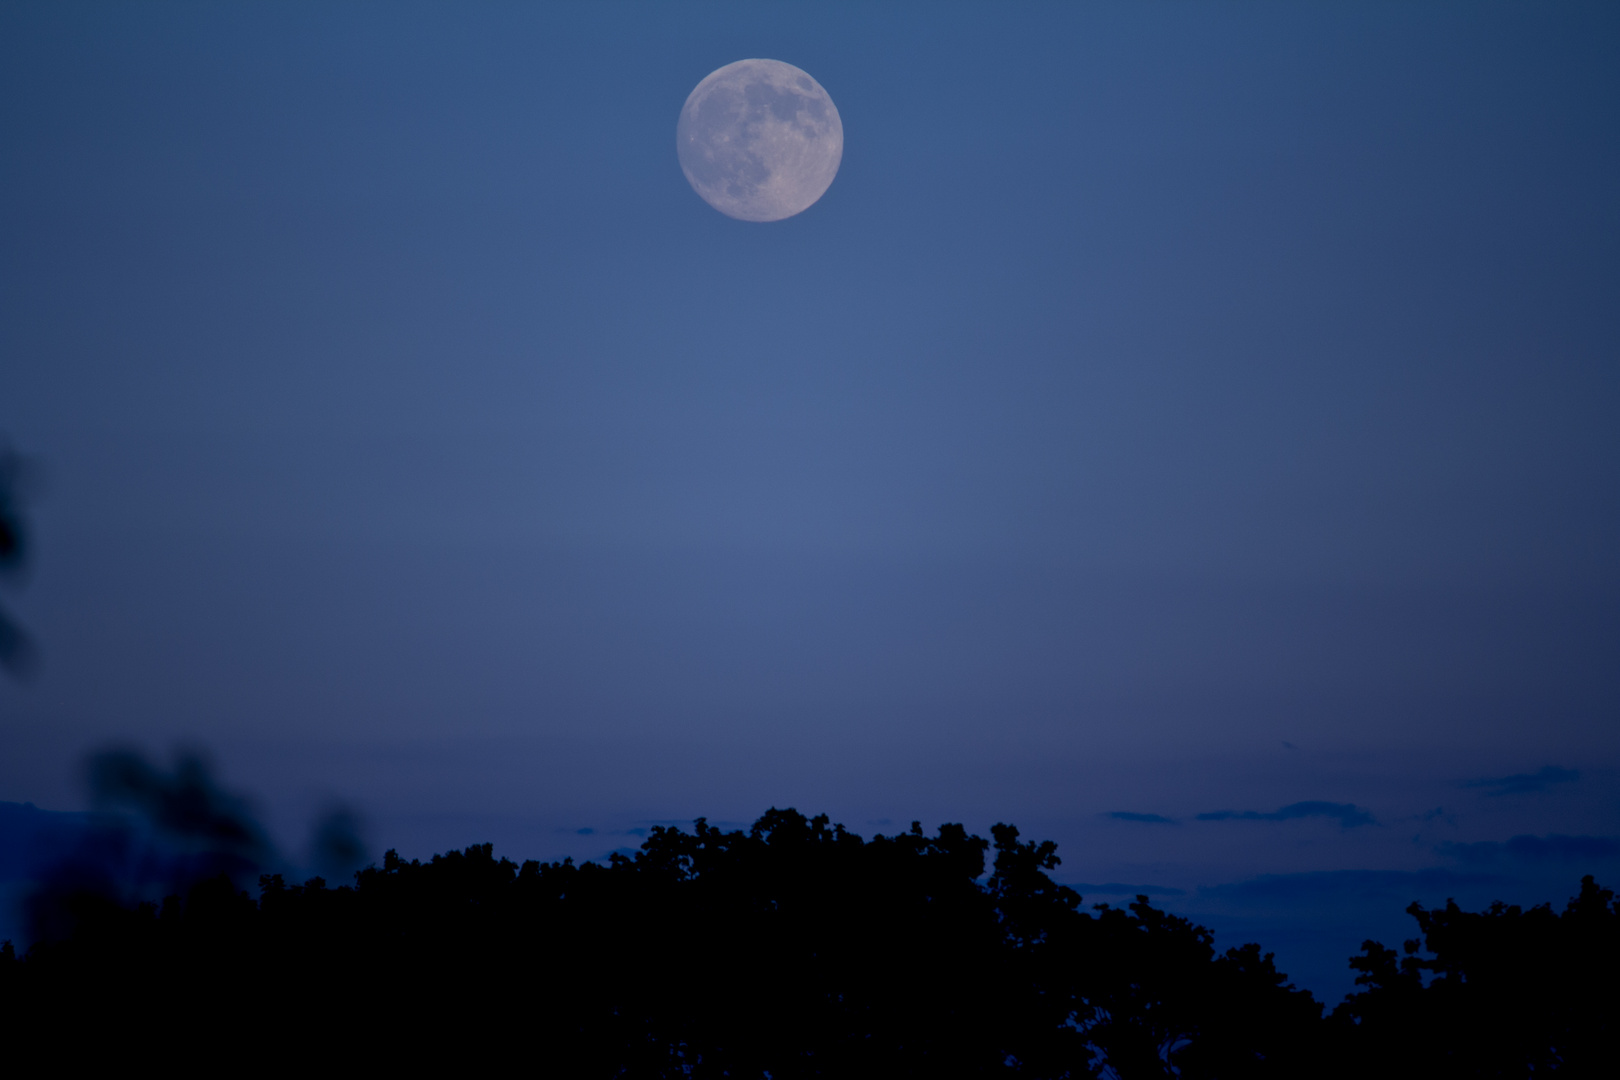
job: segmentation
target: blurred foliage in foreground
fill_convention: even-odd
[[[0,578],[18,578],[25,568],[30,551],[29,536],[22,512],[25,490],[33,470],[31,464],[0,439]],[[27,674],[33,662],[35,649],[29,635],[0,607],[0,667],[16,675]]]
[[[1363,989],[1332,1013],[1287,982],[1255,944],[1217,955],[1210,931],[1148,905],[1084,908],[1077,893],[1050,880],[1055,846],[1022,842],[1012,826],[996,826],[991,844],[955,825],[866,841],[823,818],[771,809],[748,831],[656,829],[632,858],[615,854],[607,865],[497,860],[488,844],[408,863],[391,853],[341,888],[262,875],[256,900],[226,873],[197,880],[159,903],[133,903],[95,888],[58,888],[47,896],[49,933],[20,958],[8,946],[0,957],[0,1006],[11,1054],[64,1068],[79,1063],[161,1064],[167,1071],[251,1067],[509,1067],[557,1077],[1227,1077],[1611,1075],[1620,904],[1588,878],[1567,909],[1412,910],[1424,935],[1399,955],[1371,941],[1354,961]]]

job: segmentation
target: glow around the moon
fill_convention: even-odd
[[[810,75],[793,65],[770,59],[746,59],[724,66],[703,79],[687,98],[677,126],[677,149],[681,167],[695,191],[715,209],[740,220],[760,222],[780,220],[798,214],[817,201],[831,185],[842,159],[843,134],[840,116],[828,94]]]

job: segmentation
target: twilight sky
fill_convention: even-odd
[[[82,808],[81,756],[107,744],[206,747],[229,785],[252,794],[289,850],[332,799],[360,808],[374,846],[416,855],[488,839],[514,857],[600,857],[659,820],[748,821],[772,804],[829,813],[858,832],[1005,820],[1061,845],[1062,877],[1098,901],[1150,884],[1158,901],[1278,950],[1280,966],[1336,996],[1362,936],[1409,936],[1408,900],[1563,900],[1586,871],[1620,884],[1620,56],[1620,10],[1611,4],[809,5],[61,4],[0,5],[0,432],[44,466],[31,579],[0,597],[38,639],[44,663],[31,683],[0,682],[0,801]],[[694,195],[675,160],[675,118],[699,79],[748,56],[782,59],[814,75],[843,116],[844,162],[828,194],[799,217],[764,225],[724,218]]]

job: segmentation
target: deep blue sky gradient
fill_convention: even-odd
[[[1560,899],[1585,871],[1619,880],[1620,683],[1620,17],[1612,4],[1153,5],[6,5],[0,8],[0,429],[46,467],[32,581],[2,598],[38,636],[45,663],[32,685],[0,685],[0,798],[68,811],[84,803],[76,762],[107,742],[205,745],[291,847],[324,801],[347,798],[367,814],[375,844],[417,854],[487,839],[517,857],[599,856],[661,820],[747,821],[772,804],[830,813],[857,831],[1007,820],[1060,843],[1066,881],[1164,889],[1158,898],[1276,947],[1286,969],[1335,992],[1365,931],[1404,937],[1408,899]],[[829,89],[847,128],[842,172],[821,203],[778,225],[729,221],[690,192],[674,159],[674,122],[687,92],[713,68],[753,55],[796,63]],[[1545,783],[1479,785],[1551,767],[1577,775]]]

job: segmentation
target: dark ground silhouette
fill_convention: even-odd
[[[172,1070],[245,1066],[480,1067],[502,1064],[557,1077],[1227,1077],[1600,1075],[1612,1052],[1620,904],[1588,878],[1567,909],[1412,910],[1423,936],[1397,953],[1371,941],[1354,961],[1364,989],[1328,1016],[1308,992],[1294,989],[1256,944],[1217,954],[1209,931],[1146,903],[1086,908],[1074,891],[1051,881],[1055,846],[1023,842],[1015,828],[998,824],[989,843],[954,824],[865,840],[822,818],[773,808],[746,831],[657,828],[636,853],[601,864],[510,862],[483,845],[407,863],[392,852],[341,888],[262,875],[256,900],[226,873],[200,878],[158,903],[132,904],[100,888],[58,888],[41,897],[44,935],[24,957],[0,957],[0,1006],[12,1051],[66,1068],[99,1060],[158,1063]],[[245,835],[225,828],[229,849],[241,852]]]

